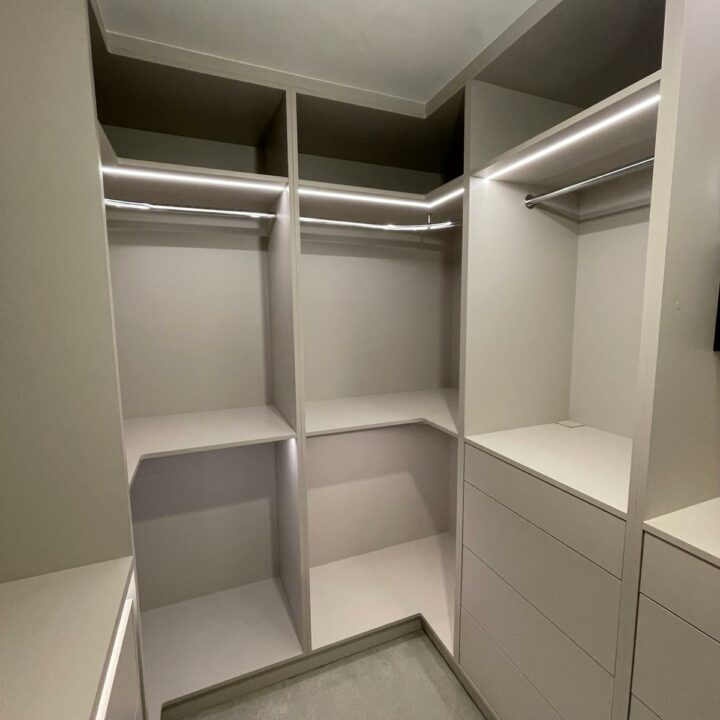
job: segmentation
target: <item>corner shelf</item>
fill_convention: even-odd
[[[271,405],[224,410],[130,419],[124,421],[124,436],[128,474],[128,480],[131,484],[141,459],[158,457],[285,440],[296,437],[294,431],[275,407]]]
[[[720,497],[719,497],[648,520],[644,524],[644,529],[648,532],[716,566],[720,567]]]
[[[312,648],[316,649],[418,614],[423,616],[451,653],[453,645],[453,621],[455,590],[453,581],[455,562],[454,538],[448,534],[440,534],[310,568],[312,623]]]
[[[306,433],[308,437],[335,433],[416,423],[424,423],[453,436],[457,436],[457,390],[449,387],[444,389],[397,393],[306,402]]]
[[[598,132],[591,133],[575,142],[568,142],[573,136],[647,101],[660,93],[661,72],[658,71],[507,152],[472,172],[475,177],[489,178],[499,173],[498,180],[548,188],[566,185],[580,180],[653,155],[654,151],[657,120],[657,104],[624,118],[622,122],[608,125]],[[558,152],[543,153],[556,144],[569,143]],[[524,159],[537,155],[532,162],[521,164]]]
[[[73,720],[91,717],[115,631],[126,596],[132,565],[131,556],[118,559],[0,584],[0,615],[3,627],[3,640],[0,646],[0,665],[3,669],[3,715],[17,720],[52,716],[57,720]],[[42,672],[44,663],[52,663],[52,672]]]
[[[627,514],[632,443],[631,439],[587,426],[568,427],[558,423],[548,424],[466,437],[467,442],[580,498],[623,519]]]
[[[142,612],[143,654],[149,720],[160,720],[163,704],[300,655],[302,651],[279,582],[273,578]]]

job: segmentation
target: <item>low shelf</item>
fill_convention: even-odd
[[[143,612],[142,623],[145,684],[149,720],[160,720],[162,705],[166,703],[300,655],[302,650],[295,631],[279,581],[269,579]]]
[[[466,438],[467,442],[621,518],[627,514],[632,441],[628,438],[586,426],[570,427],[557,423],[553,423],[498,432],[470,436]]]
[[[310,401],[306,403],[306,435],[311,436],[398,425],[417,423],[426,423],[453,436],[457,434],[457,390],[452,388],[433,390],[385,394],[318,401]]]
[[[720,567],[720,498],[716,498],[675,511],[646,521],[644,525],[646,531],[715,565]]]
[[[124,439],[129,483],[133,479],[140,461],[144,458],[157,457],[285,440],[295,437],[294,431],[275,407],[269,405],[225,410],[130,419],[124,421]]]
[[[455,541],[451,535],[444,533],[310,568],[312,622],[312,648],[317,649],[420,613],[451,653],[453,645],[453,621],[454,603]]]

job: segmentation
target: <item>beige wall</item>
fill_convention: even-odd
[[[0,74],[0,168],[0,222],[2,227],[0,265],[0,571],[1,582],[131,554],[126,480],[120,433],[120,419],[103,208],[90,67],[86,4],[81,0],[4,1],[0,6],[0,53],[4,72]]]

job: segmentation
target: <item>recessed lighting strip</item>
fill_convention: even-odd
[[[188,214],[207,215],[214,215],[226,217],[240,217],[254,219],[272,219],[276,217],[275,214],[269,213],[208,208],[203,208],[183,206],[164,205],[151,203],[118,200],[106,198],[104,202],[106,207],[135,210],[165,212],[172,212]]]
[[[464,188],[460,187],[443,195],[432,201],[411,200],[386,196],[342,191],[337,191],[306,187],[299,187],[300,196],[313,197],[334,200],[343,200],[353,202],[399,207],[403,207],[424,210],[431,210],[442,205],[464,193]]]
[[[112,166],[102,166],[103,175],[111,177],[127,177],[148,180],[186,184],[245,189],[279,194],[287,183],[257,181],[240,179],[218,177],[187,173],[180,173],[139,168]]]
[[[485,179],[490,180],[499,178],[515,170],[537,161],[620,123],[640,113],[657,105],[660,100],[660,94],[656,94],[648,98],[564,138],[524,157],[504,167],[489,175]]]

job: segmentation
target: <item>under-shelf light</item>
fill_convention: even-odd
[[[304,196],[335,200],[343,200],[362,203],[427,210],[431,210],[463,194],[464,188],[460,187],[443,195],[432,201],[413,200],[379,195],[340,191],[326,190],[308,187],[299,187],[299,195]]]
[[[102,166],[103,175],[114,177],[126,177],[167,182],[244,189],[266,192],[280,193],[285,184],[278,183],[219,177],[186,173],[180,173],[139,168],[114,166]]]
[[[435,230],[445,229],[457,226],[457,223],[450,221],[413,225],[381,224],[351,221],[336,220],[323,218],[300,217],[300,222],[308,224],[316,224],[340,227],[367,229],[396,232],[423,232]]]
[[[238,217],[254,219],[274,219],[276,214],[259,212],[205,208],[182,206],[165,205],[150,203],[118,200],[106,198],[104,202],[106,207],[135,210],[147,211],[170,212],[205,215],[214,215],[232,217]]]
[[[658,104],[660,100],[660,94],[656,94],[650,97],[562,139],[488,175],[485,179],[489,180],[496,179],[521,167],[525,166],[587,138],[619,123]]]

